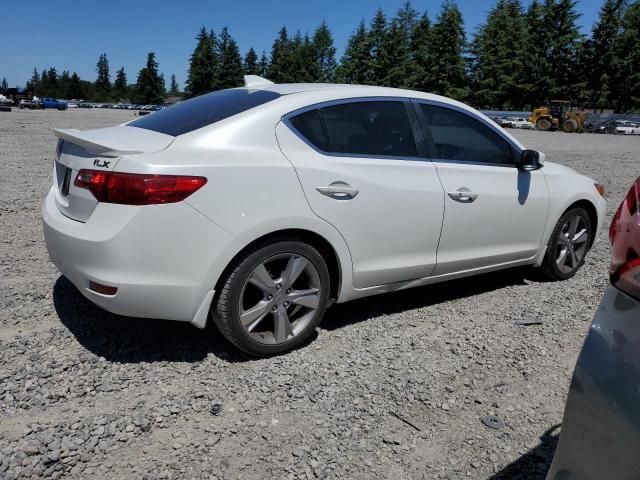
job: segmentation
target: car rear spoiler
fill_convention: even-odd
[[[119,144],[117,140],[112,139],[100,138],[92,131],[85,132],[75,129],[53,129],[54,133],[56,137],[82,147],[92,154],[108,157],[117,157],[128,154],[134,154],[143,153],[143,151],[138,149],[132,148],[125,145]]]

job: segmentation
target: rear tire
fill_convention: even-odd
[[[573,277],[583,264],[592,242],[594,233],[588,213],[585,209],[577,207],[571,209],[564,213],[558,221],[550,237],[542,264],[540,269],[549,280],[565,280]]]
[[[573,119],[566,119],[563,124],[563,128],[564,132],[569,133],[574,133],[578,130],[578,126],[577,122]]]
[[[295,239],[283,239],[270,244],[259,246],[242,257],[232,268],[223,283],[215,306],[212,310],[213,318],[220,332],[239,349],[251,355],[264,356],[279,354],[295,348],[307,341],[324,315],[330,289],[330,280],[328,268],[322,256],[313,246]]]

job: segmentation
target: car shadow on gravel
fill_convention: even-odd
[[[119,316],[106,311],[87,300],[65,276],[60,276],[54,285],[53,294],[53,303],[60,320],[84,348],[112,362],[129,363],[170,361],[175,362],[201,362],[210,352],[227,362],[244,362],[256,359],[239,351],[218,333],[211,321],[205,330],[201,330],[187,323]],[[319,328],[333,330],[379,316],[432,305],[442,302],[471,296],[512,285],[523,285],[528,277],[526,269],[515,269],[372,297],[334,306],[328,310]],[[303,348],[315,339],[317,332],[307,342],[298,348]]]
[[[82,346],[93,353],[109,361],[123,363],[156,362],[166,361],[175,362],[197,362],[205,359],[210,352],[227,362],[241,362],[255,359],[237,350],[218,333],[213,325],[209,325],[205,330],[201,330],[185,322],[176,322],[153,319],[132,318],[112,314],[98,307],[84,297],[69,280],[60,275],[53,288],[53,301],[55,309],[61,322],[75,337]]]
[[[519,479],[534,480],[544,480],[550,467],[560,434],[555,431],[561,426],[558,424],[549,429],[541,435],[539,444],[527,452],[519,458],[499,471],[489,478],[489,480],[515,480]]]
[[[337,305],[328,310],[320,325],[322,329],[333,330],[373,318],[382,315],[388,315],[418,308],[422,308],[448,301],[469,297],[515,285],[525,285],[527,280],[540,281],[536,272],[527,268],[515,268],[456,280],[369,297]]]

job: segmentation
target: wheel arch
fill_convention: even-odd
[[[301,228],[288,228],[270,232],[262,235],[245,245],[228,263],[217,280],[215,287],[216,296],[221,288],[222,284],[233,269],[248,253],[269,244],[284,240],[298,240],[309,244],[316,248],[326,261],[329,272],[330,282],[330,288],[329,297],[332,303],[338,299],[341,290],[343,278],[343,268],[341,264],[339,255],[333,245],[323,236],[313,231]]]
[[[586,199],[580,199],[573,203],[562,212],[559,218],[563,215],[568,211],[574,208],[582,208],[587,211],[591,225],[593,233],[591,237],[589,245],[589,249],[591,248],[595,240],[598,227],[598,213],[596,208],[594,204],[590,201]]]

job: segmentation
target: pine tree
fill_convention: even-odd
[[[553,0],[545,0],[545,22],[550,31],[550,48],[548,56],[549,60],[550,87],[549,92],[551,97],[561,99],[570,99],[572,95],[572,82],[575,78],[573,69],[576,63],[578,45],[582,37],[575,22],[581,16],[576,11],[576,0],[558,0],[556,4]]]
[[[333,38],[326,22],[324,20],[314,33],[312,43],[313,53],[317,67],[317,78],[311,80],[316,82],[329,83],[335,81],[336,62],[335,57],[336,50],[334,46]]]
[[[251,47],[246,54],[244,60],[243,65],[244,73],[248,75],[259,75],[259,71],[258,58],[256,51]]]
[[[70,75],[68,71],[64,70],[59,79],[58,94],[62,99],[69,99],[69,91]]]
[[[309,83],[319,81],[321,73],[315,43],[311,41],[307,33],[303,38],[298,30],[291,41],[292,55],[291,54],[292,71],[295,82]]]
[[[179,87],[174,73],[171,76],[169,94],[173,96],[175,96],[179,95]]]
[[[594,26],[590,43],[588,44],[591,50],[587,58],[590,64],[588,70],[588,88],[591,94],[591,102],[593,107],[604,108],[609,107],[613,90],[618,90],[613,84],[617,68],[616,47],[621,37],[622,17],[624,12],[625,0],[606,0],[601,8],[598,23]]]
[[[336,72],[337,81],[342,83],[355,84],[368,84],[370,79],[369,68],[371,60],[369,37],[364,20],[363,19],[348,41],[346,48]]]
[[[524,67],[526,50],[524,49],[527,33],[521,5],[519,0],[498,0],[496,6],[490,10],[486,23],[480,27],[472,45],[472,78],[474,85],[475,103],[480,106],[501,109],[509,109],[522,108],[523,104],[522,99],[524,88],[523,83],[525,75]]]
[[[111,88],[110,76],[109,69],[109,65],[106,53],[100,55],[96,68],[98,75],[97,79],[95,83],[97,97],[101,100],[105,100],[108,98]]]
[[[155,104],[159,104],[163,102],[164,94],[164,82],[161,76],[158,72],[158,64],[155,58],[155,53],[151,51],[148,55],[146,64],[144,68],[140,70],[135,88],[134,99],[134,103]]]
[[[373,84],[383,84],[385,78],[390,67],[388,59],[386,58],[387,26],[387,21],[384,12],[379,7],[371,23],[369,31],[370,59],[368,69],[370,73],[369,83]]]
[[[40,97],[48,96],[48,91],[49,87],[48,82],[47,70],[43,69],[40,76],[40,79],[34,92],[38,96],[42,96]]]
[[[434,62],[433,53],[433,47],[431,43],[431,22],[426,11],[416,24],[413,33],[410,46],[412,61],[412,70],[411,75],[408,81],[409,86],[417,90],[429,92],[433,90],[435,81],[431,69]]]
[[[457,5],[451,0],[445,0],[438,18],[431,31],[431,38],[433,57],[433,62],[429,75],[433,80],[433,92],[460,100],[464,100],[469,95],[468,80],[466,73],[465,62],[463,55],[466,47],[466,39],[463,20]]]
[[[640,108],[640,1],[636,1],[629,6],[624,15],[622,22],[622,32],[620,40],[616,46],[618,62],[618,71],[616,84],[618,89],[614,98],[617,112],[626,112],[632,109],[636,109]]]
[[[7,81],[5,77],[4,76],[0,85],[0,92],[5,93],[9,89]]]
[[[524,102],[534,108],[546,104],[549,99],[548,94],[550,86],[549,55],[551,40],[551,34],[546,24],[547,18],[546,12],[548,7],[543,6],[538,0],[533,0],[526,13],[525,18],[527,29],[527,39],[525,45],[524,71],[526,75],[524,86]]]
[[[58,76],[55,67],[50,67],[46,74],[46,93],[43,93],[44,96],[53,97],[58,97],[59,93],[58,92]]]
[[[113,95],[116,100],[124,99],[128,97],[128,86],[127,77],[123,66],[116,72],[116,78],[113,85]]]
[[[265,77],[267,76],[269,68],[269,59],[267,56],[265,51],[263,51],[258,65],[258,75]]]
[[[223,89],[237,87],[243,85],[243,71],[241,58],[237,44],[228,32],[228,28],[224,27],[219,37],[218,44],[218,56],[220,59],[220,67],[218,77],[218,88]]]
[[[86,91],[77,73],[73,72],[70,78],[68,89],[68,94],[69,98],[74,99],[87,99]]]
[[[381,83],[383,85],[393,87],[409,87],[413,81],[411,77],[413,69],[413,60],[411,52],[412,37],[416,23],[416,13],[409,2],[406,2],[403,7],[399,10],[389,26],[382,46],[383,52],[383,56],[387,61],[386,72]]]
[[[26,86],[26,90],[35,93],[36,91],[39,87],[40,80],[40,76],[36,68],[34,67],[32,75],[30,79],[27,83]]]
[[[292,42],[288,35],[286,27],[283,27],[279,32],[277,37],[273,44],[271,54],[271,62],[268,69],[268,78],[275,83],[289,83],[295,81],[295,73],[292,60],[294,49]]]
[[[190,58],[190,63],[186,85],[186,91],[190,97],[197,96],[212,91],[216,85],[217,81],[218,65],[218,58],[215,49],[216,44],[215,37],[212,31],[209,35],[203,26],[196,38],[197,42],[196,48]]]

